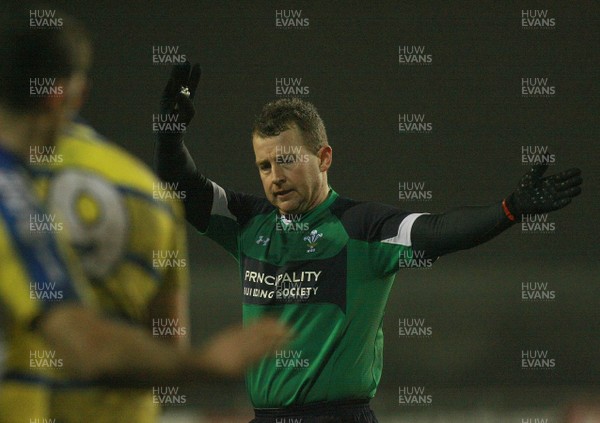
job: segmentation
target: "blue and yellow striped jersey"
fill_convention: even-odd
[[[169,293],[186,290],[189,282],[183,206],[145,165],[122,149],[106,141],[87,125],[75,123],[59,141],[57,153],[61,161],[47,167],[37,178],[41,194],[47,200],[49,209],[62,215],[72,244],[81,259],[85,272],[92,283],[100,305],[104,312],[114,317],[146,326],[159,338],[171,329],[176,332],[179,328],[171,326],[186,326],[176,315],[153,315],[152,304]],[[159,407],[153,402],[152,390],[114,390],[95,388],[83,389],[57,389],[53,395],[52,412],[59,421],[69,422],[82,421],[143,423],[152,422],[156,417]]]
[[[142,163],[119,147],[106,141],[89,126],[74,122],[61,138],[53,152],[53,160],[47,160],[33,169],[37,192],[64,227],[69,242],[77,254],[100,308],[107,316],[127,322],[144,325],[154,336],[168,338],[186,333],[186,319],[154,306],[161,303],[163,297],[187,290],[189,282],[183,208],[176,196]],[[51,384],[50,417],[62,422],[88,421],[93,422],[151,422],[157,417],[158,407],[153,401],[152,390],[116,390],[81,384],[73,380]]]
[[[6,352],[7,368],[0,385],[0,422],[18,422],[49,417],[49,393],[46,382],[55,379],[59,379],[63,363],[53,350],[46,345],[41,337],[34,329],[35,320],[44,312],[67,301],[91,301],[81,273],[77,272],[77,265],[68,254],[68,248],[52,214],[45,209],[34,191],[31,177],[23,160],[0,148],[0,302],[7,325],[5,329],[8,343]],[[27,381],[27,387],[21,381]]]
[[[78,253],[87,276],[92,281],[104,310],[113,316],[137,323],[151,323],[147,307],[161,289],[187,288],[189,280],[186,263],[187,257],[183,208],[180,202],[146,165],[119,147],[105,140],[88,125],[74,123],[59,141],[56,152],[61,160],[36,172],[36,182],[40,195],[47,200],[47,206],[63,219],[72,245]],[[180,260],[171,262],[163,260],[167,255]]]

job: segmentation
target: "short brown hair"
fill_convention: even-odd
[[[50,29],[37,29],[29,26],[29,12],[26,7],[21,6],[13,9],[9,9],[0,22],[0,81],[0,103],[17,113],[25,113],[38,110],[42,106],[43,102],[40,98],[30,95],[30,80],[37,77],[54,78],[68,78],[77,72],[87,72],[91,61],[91,43],[89,35],[82,24],[73,18],[59,11],[55,14],[61,19],[62,26]]]
[[[315,106],[309,102],[298,98],[283,98],[268,103],[262,108],[261,112],[255,120],[252,133],[263,137],[270,137],[279,135],[282,132],[291,128],[294,123],[302,133],[304,142],[307,147],[315,153],[323,146],[329,145],[324,124]]]

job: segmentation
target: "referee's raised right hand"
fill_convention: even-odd
[[[197,63],[192,66],[189,61],[174,65],[172,69],[170,77],[163,91],[160,103],[160,110],[161,114],[177,115],[177,123],[182,123],[187,126],[191,121],[195,113],[193,101],[199,82],[201,74],[200,66]]]

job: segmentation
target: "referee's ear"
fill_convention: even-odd
[[[319,168],[321,172],[326,172],[330,167],[332,163],[332,148],[328,145],[321,147],[317,153],[317,157],[319,158]]]

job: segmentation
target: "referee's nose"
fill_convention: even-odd
[[[276,162],[272,164],[271,175],[272,179],[272,183],[278,186],[282,185],[286,180],[285,175],[284,169],[277,163]]]

